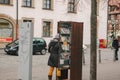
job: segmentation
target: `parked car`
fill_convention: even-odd
[[[42,38],[33,38],[33,54],[39,53],[43,55],[45,55],[47,50],[46,46],[47,47],[46,41]],[[8,54],[14,54],[18,55],[19,45],[19,40],[14,40],[14,41],[10,43],[5,46],[4,51]]]

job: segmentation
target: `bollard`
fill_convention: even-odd
[[[84,66],[85,64],[85,59],[84,50],[82,54],[83,56],[82,57]]]
[[[113,49],[113,61],[115,61],[115,49]]]
[[[99,48],[99,63],[101,63],[101,50]]]

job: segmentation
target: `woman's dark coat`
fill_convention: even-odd
[[[119,43],[117,39],[115,39],[114,41],[113,39],[112,47],[114,47],[117,51],[119,48]]]
[[[48,51],[50,54],[48,61],[48,65],[54,67],[58,67],[59,61],[59,45],[60,47],[58,40],[54,40],[56,39],[53,40],[50,42],[48,47]]]

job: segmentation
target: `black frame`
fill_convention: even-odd
[[[62,68],[66,67],[66,68],[69,68],[69,65],[70,65],[70,45],[71,43],[70,44],[71,40],[70,40],[71,36],[70,35],[72,34],[70,32],[71,32],[71,23],[70,22],[63,22],[63,21],[58,22],[58,32],[61,37],[61,41],[62,41],[62,50],[64,51],[62,53],[59,53],[59,67]],[[67,40],[65,41],[65,45],[67,43],[67,45],[64,46],[64,40]],[[63,39],[65,39],[63,40]],[[66,48],[67,47],[67,48]]]
[[[24,2],[23,6],[26,7],[32,7],[32,0],[23,0],[23,4]]]
[[[74,13],[75,11],[75,0],[69,0],[68,5],[68,12]]]
[[[0,4],[10,4],[10,0],[0,0]]]
[[[50,33],[51,22],[49,21],[42,21],[44,22],[42,23],[46,25],[43,25],[43,32],[43,37],[50,37],[51,34]],[[50,30],[48,31],[49,35],[46,35],[46,31],[44,35],[44,29],[45,29],[48,28],[46,29]],[[45,28],[44,27],[47,27]]]
[[[50,0],[43,0],[43,9],[51,10],[51,5],[52,1]]]

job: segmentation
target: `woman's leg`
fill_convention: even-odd
[[[52,80],[53,70],[54,72],[54,67],[50,66],[48,74],[48,80]]]
[[[56,68],[57,71],[56,76],[57,76],[57,80],[61,80],[61,72],[59,68]]]
[[[115,53],[115,60],[118,60],[118,50],[116,48]]]

